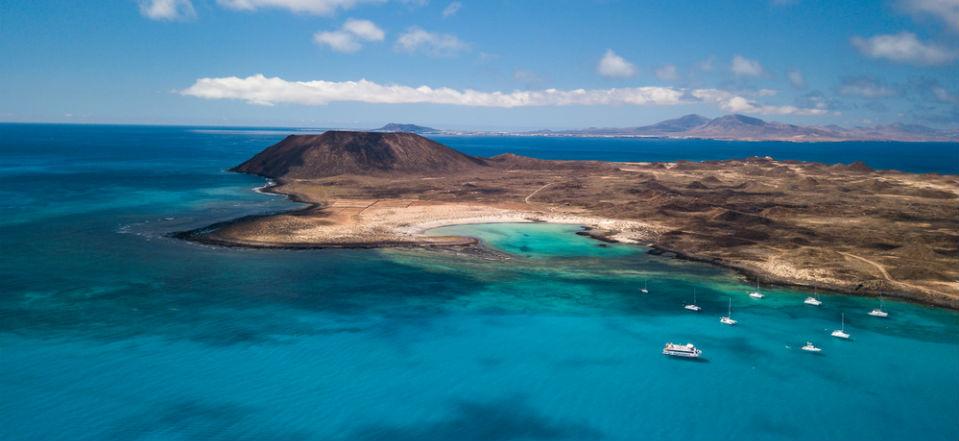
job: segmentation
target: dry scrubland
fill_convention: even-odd
[[[270,177],[278,182],[271,190],[311,205],[295,212],[237,220],[190,236],[195,239],[230,245],[295,247],[468,246],[476,242],[469,238],[428,236],[421,233],[436,226],[464,223],[535,221],[574,223],[589,226],[596,237],[655,246],[657,250],[727,266],[768,281],[866,294],[885,293],[959,309],[959,177],[872,171],[863,165],[828,165],[758,158],[730,161],[659,163],[611,163],[584,161],[546,161],[509,155],[486,159],[469,157],[412,134],[392,134],[402,138],[359,138],[363,148],[350,147],[356,138],[297,139],[299,149],[278,144],[237,169]]]

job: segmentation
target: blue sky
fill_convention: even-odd
[[[814,1],[810,0],[668,1],[229,0],[105,0],[93,2],[40,0],[0,2],[0,121],[369,127],[389,122],[409,122],[445,128],[482,129],[564,128],[641,125],[693,112],[712,117],[732,112],[802,124],[865,125],[902,122],[952,128],[959,126],[959,0]]]

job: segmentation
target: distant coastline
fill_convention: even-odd
[[[747,141],[820,142],[868,141],[925,142],[959,142],[959,130],[942,130],[915,124],[892,124],[846,128],[837,125],[819,126],[803,126],[759,119],[737,114],[727,115],[711,119],[700,115],[691,114],[649,125],[634,127],[594,128],[562,130],[500,131],[469,131],[443,130],[412,124],[391,123],[371,131],[378,132],[404,132],[422,135],[472,136],[479,135],[500,136],[584,137],[611,138],[687,139]]]

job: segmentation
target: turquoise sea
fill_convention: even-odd
[[[733,273],[713,266],[648,255],[642,247],[600,243],[576,234],[576,225],[508,224],[445,227],[436,234],[471,234],[510,257],[491,260],[448,253],[408,250],[256,250],[209,247],[168,238],[166,234],[244,215],[296,207],[282,198],[251,191],[264,180],[223,171],[284,136],[277,130],[201,130],[181,127],[0,125],[0,441],[68,440],[598,440],[959,440],[959,313],[887,300],[888,320],[866,316],[876,300],[823,293],[821,308],[802,305],[806,292],[766,287],[763,301],[748,298],[749,287]],[[956,145],[876,143],[872,157],[918,171],[954,173]],[[713,144],[616,144],[619,160],[706,159]],[[518,147],[545,157],[589,156],[589,139],[545,149],[554,140],[523,139]],[[666,341],[693,342],[705,352],[702,362],[667,358],[659,352]],[[510,141],[458,138],[447,142],[474,153],[510,151]],[[724,157],[745,157],[764,143],[724,146]],[[850,342],[829,337],[844,312]],[[718,323],[730,299],[738,327]],[[702,313],[683,310],[695,288]],[[798,349],[808,339],[824,349],[816,356]],[[826,162],[849,162],[848,152],[839,152]],[[597,139],[597,151],[612,148]],[[649,295],[638,292],[648,282]]]

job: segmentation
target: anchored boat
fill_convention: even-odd
[[[844,331],[844,313],[842,314],[841,323],[841,329],[839,330],[835,330],[830,334],[833,336],[839,338],[845,339],[849,339],[850,335]]]
[[[729,300],[728,307],[728,311],[727,316],[722,316],[720,320],[721,323],[732,326],[732,325],[736,325],[737,321],[731,318],[731,297]]]
[[[684,308],[691,311],[698,312],[701,310],[701,307],[696,304],[696,290],[694,287],[693,303],[684,305]]]
[[[691,343],[683,345],[676,344],[669,342],[664,347],[662,353],[665,355],[687,358],[699,358],[702,352]]]
[[[757,279],[756,286],[756,290],[750,293],[749,294],[750,297],[756,299],[761,299],[765,297],[764,294],[761,293],[759,289],[759,283]]]
[[[883,318],[888,317],[888,313],[883,310],[883,303],[882,294],[879,297],[879,307],[872,310],[867,314],[871,316]]]

